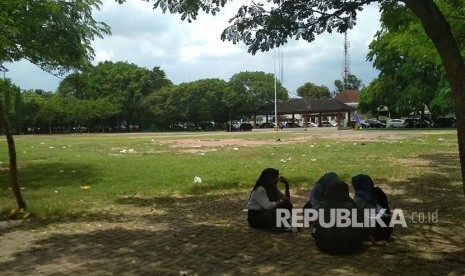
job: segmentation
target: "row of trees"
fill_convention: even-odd
[[[7,113],[14,133],[43,133],[92,132],[115,132],[140,129],[165,130],[179,122],[191,122],[198,126],[201,122],[210,121],[221,123],[251,115],[274,102],[274,75],[261,72],[243,72],[236,74],[228,81],[217,79],[206,79],[174,85],[159,67],[149,70],[130,63],[105,61],[83,72],[70,74],[61,82],[56,92],[37,90],[22,91],[7,79],[4,96]],[[310,99],[332,98],[331,94],[326,86],[321,86],[308,82],[297,89],[297,95]],[[287,100],[287,92],[277,79],[277,92],[278,100]],[[357,77],[351,75],[351,80],[345,83],[356,90],[361,82]],[[343,83],[340,79],[334,83]]]
[[[38,90],[22,91],[7,80],[5,98],[6,110],[14,133],[56,133],[74,131],[94,131],[103,132],[136,129],[167,130],[171,125],[180,122],[191,122],[197,125],[205,121],[226,122],[232,118],[238,118],[251,115],[261,108],[274,102],[274,75],[261,72],[241,72],[236,74],[228,81],[217,79],[206,79],[174,85],[160,68],[156,67],[150,70],[125,62],[115,62],[106,61],[81,73],[73,73],[64,78],[55,93]],[[277,96],[279,100],[286,100],[288,96],[285,88],[277,80]]]
[[[221,123],[253,114],[258,110],[274,101],[274,76],[263,72],[242,72],[235,75],[228,81],[217,79],[205,79],[174,86],[158,66],[150,70],[125,62],[113,62],[107,61],[80,73],[71,73],[61,82],[56,93],[39,90],[22,91],[8,80],[0,85],[6,85],[4,96],[6,110],[14,133],[58,133],[91,131],[96,132],[114,132],[143,129],[156,130],[167,130],[172,125],[179,122],[191,122],[198,126],[201,122],[210,121]],[[426,103],[435,114],[454,111],[449,88],[438,68],[424,71],[425,76],[421,79],[422,73],[406,65],[407,61],[397,63],[395,69],[386,59],[394,58],[386,51],[381,51],[375,46],[383,43],[382,35],[378,33],[379,38],[372,42],[370,55],[381,72],[380,76],[367,87],[362,89],[359,106],[362,111],[376,113],[378,106],[389,106],[393,116],[408,116],[415,104],[419,108],[421,103]],[[329,98],[345,89],[359,89],[362,81],[353,75],[349,75],[346,79],[335,81],[336,90],[332,94],[328,87],[308,82],[297,89],[297,95],[310,99],[320,99]],[[278,99],[283,100],[287,99],[287,92],[278,81]],[[403,81],[399,78],[417,76],[420,81]],[[395,89],[402,93],[391,93]],[[404,66],[411,70],[407,73]],[[401,87],[403,82],[407,87]]]
[[[298,88],[296,92],[298,96],[309,99],[328,99],[346,90],[360,90],[362,86],[362,82],[359,78],[352,74],[347,74],[349,75],[343,77],[342,80],[335,80],[334,83],[335,87],[335,91],[331,93],[328,87],[324,85],[318,85],[312,82],[308,82]]]

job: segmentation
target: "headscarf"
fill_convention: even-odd
[[[369,176],[365,174],[359,174],[353,177],[352,178],[352,184],[355,191],[355,196],[353,197],[360,197],[369,203],[375,206],[378,205],[378,201],[376,199],[374,195],[374,185],[373,181],[370,176]]]
[[[311,192],[310,199],[310,201],[312,205],[312,207],[316,209],[319,205],[321,201],[325,200],[325,195],[327,194],[326,190],[331,186],[338,182],[339,182],[339,178],[337,174],[333,172],[328,172],[319,179],[315,184]]]
[[[324,200],[333,200],[340,201],[348,199],[350,199],[349,190],[347,183],[340,181],[336,181],[338,182],[330,182],[328,183],[323,195]]]
[[[277,170],[273,168],[268,168],[264,170],[263,170],[256,183],[252,191],[256,190],[258,187],[263,186],[267,192],[268,200],[272,202],[277,201],[278,197],[278,191],[277,187],[273,183],[275,179],[279,177],[279,170]]]

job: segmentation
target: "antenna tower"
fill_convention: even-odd
[[[346,78],[350,75],[350,57],[349,50],[350,44],[348,40],[348,38],[347,29],[344,34],[344,57],[343,64],[344,62],[342,75],[343,79],[343,83],[345,86],[345,82]]]

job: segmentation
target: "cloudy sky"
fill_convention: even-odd
[[[105,60],[129,62],[148,69],[158,66],[165,72],[168,78],[176,84],[208,78],[217,78],[228,80],[232,75],[244,71],[262,71],[268,73],[276,72],[278,76],[282,75],[283,84],[293,96],[297,88],[307,82],[312,82],[318,85],[326,85],[333,92],[335,79],[342,79],[344,36],[338,33],[319,35],[314,42],[292,41],[278,50],[252,55],[247,53],[246,47],[242,44],[235,45],[228,41],[221,41],[220,36],[222,31],[227,25],[227,20],[234,15],[242,1],[231,3],[219,14],[215,16],[201,14],[198,19],[192,23],[181,21],[179,15],[164,14],[151,8],[153,4],[138,0],[128,0],[124,5],[118,5],[112,0],[104,0],[100,10],[94,13],[94,19],[107,23],[112,28],[112,35],[94,41],[93,45],[96,55],[94,64]],[[358,17],[357,24],[348,34],[350,45],[350,72],[362,80],[363,84],[367,85],[377,76],[377,72],[366,59],[369,44],[379,27],[379,11],[377,5],[367,7]],[[23,89],[42,89],[54,92],[59,85],[60,79],[42,71],[25,61],[4,65],[10,70],[5,75]],[[279,64],[279,53],[283,55],[281,68]]]

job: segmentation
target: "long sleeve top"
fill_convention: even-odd
[[[269,201],[266,190],[263,186],[260,186],[255,189],[251,194],[248,203],[248,209],[252,210],[256,210],[260,211],[260,210],[276,208],[276,206],[277,202],[273,202]],[[282,192],[278,190],[279,194],[279,199],[283,199],[286,197],[285,196]]]

